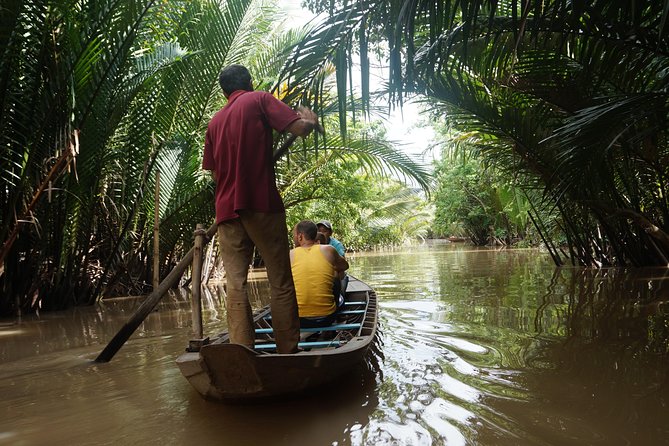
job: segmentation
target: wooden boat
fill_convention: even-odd
[[[449,241],[455,243],[461,242],[465,242],[467,239],[464,237],[454,236],[450,236],[446,239]]]
[[[331,382],[363,360],[376,335],[378,314],[376,294],[368,285],[350,276],[345,298],[344,309],[340,312],[333,326],[301,329],[300,348],[305,350],[295,354],[277,354],[275,345],[272,339],[271,316],[268,306],[253,315],[256,332],[256,344],[253,350],[239,344],[230,344],[227,332],[202,347],[194,346],[178,357],[177,363],[182,373],[196,390],[206,399],[221,400],[236,400],[272,396],[301,391]]]

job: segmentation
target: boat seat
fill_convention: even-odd
[[[365,310],[345,310],[335,313],[338,315],[345,315],[360,314],[364,314],[365,312]]]
[[[300,328],[300,332],[306,332],[313,333],[325,331],[351,330],[360,328],[362,324],[356,323],[350,324],[342,324],[319,327]],[[263,328],[259,329],[255,329],[255,334],[268,334],[273,332],[273,328]]]
[[[341,345],[341,342],[337,340],[333,340],[331,341],[327,341],[305,342],[299,342],[298,345],[299,348],[318,348],[337,347]],[[276,349],[276,343],[268,343],[266,344],[258,344],[254,346],[254,350],[269,350]]]
[[[349,302],[344,302],[344,306],[358,306],[365,305],[368,303],[365,301],[347,301]],[[271,314],[267,315],[262,318],[266,320],[271,320],[272,318]],[[343,311],[341,311],[337,314],[358,314],[356,313],[348,313],[346,312],[347,310]],[[365,312],[363,311],[365,310],[351,310],[353,311],[357,311],[361,313]]]

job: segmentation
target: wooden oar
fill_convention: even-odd
[[[155,307],[167,291],[174,286],[192,261],[194,251],[194,247],[188,251],[184,257],[172,270],[159,285],[142,303],[130,319],[119,331],[95,360],[95,362],[109,362],[113,357]],[[207,236],[209,240],[216,233],[217,225],[213,224],[207,231]]]
[[[188,251],[184,257],[172,270],[159,285],[143,302],[127,323],[121,328],[95,360],[95,362],[109,362],[144,320],[153,310],[167,291],[175,285],[191,263],[193,258],[194,247]],[[296,140],[297,136],[291,134],[288,138],[273,154],[273,160],[275,164]],[[211,239],[216,232],[217,228],[216,222],[207,231],[207,240],[205,244]],[[319,124],[316,130],[322,133],[323,129]]]

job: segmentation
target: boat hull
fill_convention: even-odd
[[[346,298],[349,302],[366,302],[364,312],[353,310],[351,317],[343,316],[345,322],[351,322],[356,317],[360,328],[354,331],[349,331],[344,344],[335,347],[315,348],[294,354],[279,354],[253,350],[241,345],[230,344],[225,334],[211,344],[205,345],[197,352],[187,352],[178,357],[177,363],[182,373],[203,397],[213,400],[236,400],[267,397],[290,393],[296,393],[331,382],[363,361],[376,335],[377,317],[376,294],[365,284],[355,279],[349,282]],[[255,321],[257,328],[266,320],[267,309],[256,314]],[[330,335],[337,338],[341,333],[334,332]]]

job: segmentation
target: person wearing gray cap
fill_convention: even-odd
[[[321,220],[317,223],[318,231],[325,235],[329,245],[333,246],[342,257],[344,257],[346,251],[344,245],[338,240],[332,236],[333,231],[331,222],[327,220]]]
[[[337,252],[341,257],[345,257],[345,247],[341,242],[332,236],[332,223],[328,220],[320,220],[317,224],[318,232],[324,235],[328,244],[334,247]],[[333,292],[335,296],[345,295],[349,280],[349,276],[345,273],[342,279],[335,282]],[[343,298],[339,298],[338,305],[343,305]]]

